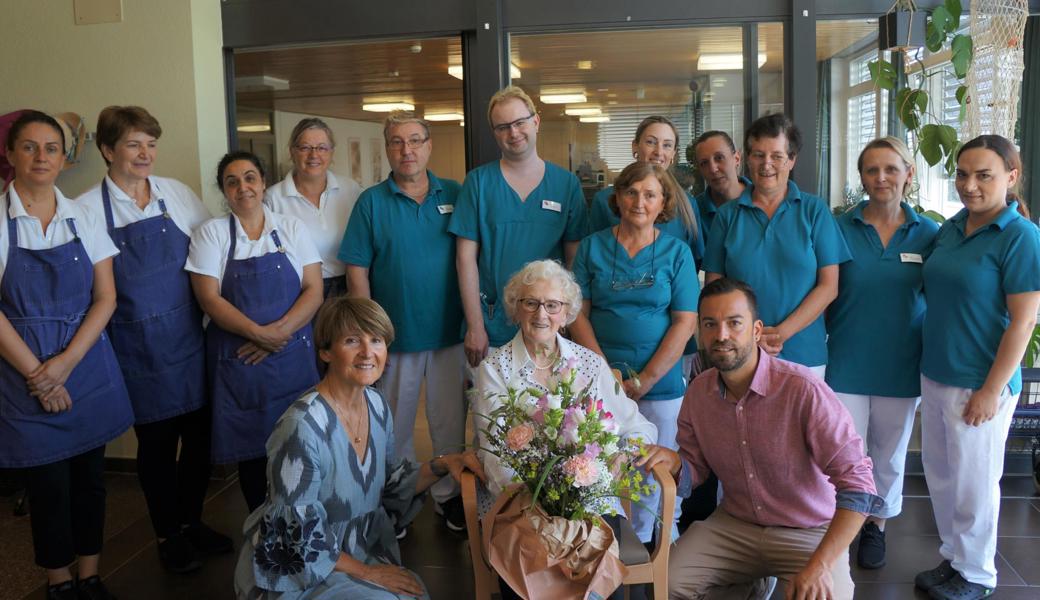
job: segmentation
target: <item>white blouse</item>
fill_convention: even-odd
[[[501,394],[505,394],[508,387],[530,387],[547,391],[534,377],[534,364],[523,341],[522,332],[518,332],[511,342],[494,350],[478,367],[476,378],[476,394],[472,401],[477,443],[479,448],[488,447],[486,434],[483,430],[489,426],[487,418],[479,415],[489,415],[496,407]],[[604,410],[613,413],[620,439],[640,437],[646,443],[656,443],[658,429],[639,412],[637,403],[627,397],[604,359],[596,353],[557,334],[557,340],[561,360],[577,359],[578,380],[594,382],[591,391],[594,396],[602,399]],[[513,472],[490,453],[480,450],[479,452],[488,480],[488,491],[497,496],[504,487],[511,484]]]
[[[0,210],[6,209],[10,218],[15,220],[18,239],[18,247],[31,250],[40,250],[53,248],[71,242],[75,237],[65,219],[72,218],[86,254],[94,264],[118,254],[118,250],[109,237],[103,220],[99,223],[94,216],[66,197],[55,186],[56,212],[45,232],[39,219],[26,212],[13,184],[10,184],[3,198]],[[7,222],[0,222],[0,279],[6,268],[10,243]]]
[[[148,178],[151,196],[149,203],[142,209],[138,207],[135,200],[131,198],[106,175],[103,183],[107,184],[112,207],[114,227],[121,228],[133,223],[162,214],[158,200],[163,200],[172,221],[185,235],[190,236],[196,228],[212,216],[205,206],[188,186],[174,179],[153,176]],[[106,227],[101,184],[97,184],[74,201],[91,213]]]
[[[300,193],[296,187],[291,173],[283,180],[267,189],[264,200],[265,205],[275,212],[293,216],[301,220],[307,229],[321,256],[323,278],[339,276],[345,273],[345,264],[337,258],[351,212],[361,192],[360,186],[351,179],[341,181],[329,170],[326,177],[326,189],[319,197],[319,206],[316,207]]]

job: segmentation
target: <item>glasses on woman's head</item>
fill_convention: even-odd
[[[525,312],[532,313],[536,312],[543,306],[547,314],[554,315],[559,313],[568,303],[557,300],[550,300],[542,301],[532,298],[522,298],[517,301],[519,305]]]
[[[521,118],[507,123],[493,125],[492,129],[497,134],[504,134],[509,132],[515,128],[521,131],[526,126],[535,115],[534,112],[526,117]]]
[[[294,146],[295,150],[305,155],[314,152],[321,155],[325,155],[332,151],[332,147],[323,143],[315,146],[302,144],[299,144]]]
[[[399,151],[406,146],[410,149],[414,150],[420,147],[428,141],[430,137],[413,137],[406,140],[399,138],[392,138],[387,145],[391,150]]]

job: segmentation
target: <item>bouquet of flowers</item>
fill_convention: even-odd
[[[590,520],[602,514],[615,514],[619,498],[638,502],[650,490],[641,472],[631,464],[631,458],[645,451],[640,440],[620,440],[613,414],[603,409],[603,402],[591,394],[592,384],[577,381],[576,362],[557,360],[545,392],[532,388],[508,388],[497,408],[488,415],[487,439],[490,447],[484,449],[495,455],[514,472],[513,480],[523,484],[548,515],[574,520]]]

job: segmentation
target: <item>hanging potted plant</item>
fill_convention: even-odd
[[[925,43],[926,29],[923,15],[918,14],[915,0],[897,0],[887,13],[878,18],[879,27],[878,42],[880,51],[891,50],[903,50],[922,47]]]

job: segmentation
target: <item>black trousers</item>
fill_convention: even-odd
[[[499,576],[499,587],[501,591],[502,600],[521,600],[521,597]],[[612,529],[617,537],[619,530],[621,515],[601,515],[604,520]],[[624,600],[624,586],[622,585],[609,596],[609,600]]]
[[[46,569],[57,569],[69,566],[77,556],[89,556],[101,553],[103,541],[106,493],[104,479],[104,461],[105,445],[64,460],[25,469],[24,479],[30,504],[30,521],[36,564]]]
[[[134,429],[138,439],[137,470],[139,481],[145,496],[153,528],[157,537],[166,538],[178,532],[182,525],[194,525],[200,522],[211,471],[210,453],[211,439],[211,411],[208,405],[197,410],[160,421],[136,425]],[[181,448],[178,460],[178,444]]]
[[[694,521],[701,521],[706,519],[713,513],[717,506],[718,480],[712,472],[704,482],[693,490],[690,496],[684,499],[681,504],[681,515],[678,524],[678,530],[681,535]]]
[[[238,474],[240,487],[250,513],[262,505],[265,500],[267,491],[267,477],[266,473],[267,461],[266,457],[259,458],[238,462]]]

